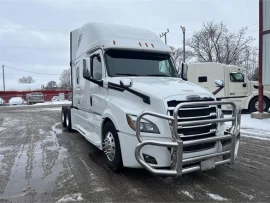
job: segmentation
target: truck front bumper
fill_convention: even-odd
[[[173,116],[164,115],[151,112],[144,112],[138,116],[136,124],[136,136],[139,143],[135,149],[135,158],[140,165],[152,173],[159,175],[173,175],[177,176],[196,171],[212,169],[216,166],[229,163],[233,164],[236,157],[237,157],[240,140],[240,131],[241,109],[236,107],[236,105],[232,102],[221,102],[211,101],[209,102],[193,102],[181,103],[176,106]],[[178,122],[178,112],[180,108],[188,106],[195,107],[201,105],[231,105],[233,110],[232,118],[220,118],[208,120],[194,121],[182,122]],[[227,122],[229,121],[233,122],[231,128],[224,135],[201,139],[188,141],[182,141],[178,133],[178,129],[184,126],[188,126],[211,123],[218,123]],[[172,135],[173,140],[143,140],[140,134],[140,122],[142,117],[148,115],[171,121]],[[198,145],[198,144],[214,142],[222,143],[225,141],[231,145],[223,148],[227,150],[219,150],[215,149],[214,151],[206,153],[203,151],[197,155],[192,153],[192,157],[187,157],[183,150],[184,147]],[[170,166],[170,169],[159,169],[145,160],[142,153],[150,153],[152,149],[153,155],[161,162],[161,166]],[[173,149],[171,153],[168,150],[167,155],[160,149],[166,150],[166,148]],[[172,155],[170,159],[164,157],[168,157],[168,153]],[[216,159],[222,157],[220,160]],[[229,157],[224,159],[223,157]]]
[[[137,160],[135,156],[134,152],[139,143],[136,136],[122,132],[118,132],[119,139],[121,144],[120,143],[121,148],[123,164],[125,167],[132,168],[144,168]],[[148,163],[151,167],[156,168],[166,168],[171,167],[171,160],[172,156],[170,147],[165,147],[149,145],[145,145],[140,151],[140,156],[145,160],[146,156],[152,157],[156,160],[155,164]],[[221,142],[217,142],[215,146],[211,148],[205,150],[186,153],[183,153],[183,158],[185,159],[211,154],[217,153],[222,151],[222,147],[224,147]],[[142,137],[146,141],[157,141],[165,143],[173,141],[171,138],[146,137]]]

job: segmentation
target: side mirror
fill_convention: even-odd
[[[120,80],[120,85],[123,87],[132,87],[133,83],[132,79],[125,78]]]
[[[225,85],[223,80],[215,80],[215,82],[216,86],[221,88],[222,86],[222,89]]]
[[[87,79],[91,78],[91,73],[90,62],[90,58],[87,58],[83,59],[83,77]]]
[[[181,65],[181,77],[182,79],[187,81],[188,68],[187,64],[183,63]]]

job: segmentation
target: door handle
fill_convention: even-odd
[[[244,82],[243,87],[246,87],[246,83],[245,84]]]
[[[230,95],[235,95],[235,93],[230,93]]]
[[[90,104],[92,107],[92,96],[90,96]]]

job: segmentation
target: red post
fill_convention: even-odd
[[[263,113],[263,93],[262,76],[262,70],[263,50],[263,0],[259,0],[259,82],[259,112],[262,113]]]

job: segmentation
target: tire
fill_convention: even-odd
[[[64,108],[62,108],[61,115],[62,126],[65,128],[66,128],[66,109]]]
[[[221,149],[224,151],[232,150],[231,149],[231,142],[229,141],[228,140],[227,145],[226,145]],[[230,159],[231,154],[230,156],[230,154],[225,154],[227,155],[223,155],[223,160]]]
[[[71,113],[70,109],[66,109],[65,114],[65,122],[66,128],[68,132],[72,132],[72,126],[71,128],[72,124],[71,117]]]
[[[258,102],[258,97],[253,98],[250,102],[249,106],[249,110],[252,112],[254,112],[258,111],[258,106],[257,108]],[[264,97],[263,99],[264,105],[263,103],[264,107],[263,111],[268,112],[270,105],[270,100],[268,98]]]
[[[104,127],[103,130],[103,139],[104,153],[106,161],[107,164],[110,169],[115,172],[119,172],[121,171],[123,167],[121,151],[119,139],[118,134],[112,122],[107,122]],[[107,153],[109,152],[114,152],[114,156],[113,157],[113,153]]]

